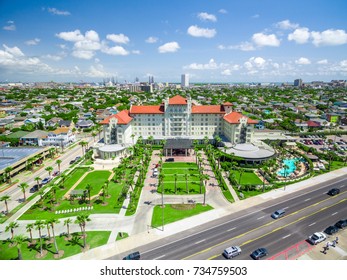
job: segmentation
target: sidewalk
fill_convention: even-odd
[[[214,220],[219,218],[251,207],[293,192],[301,190],[323,181],[346,175],[347,171],[347,167],[328,173],[291,185],[287,186],[285,191],[282,189],[278,189],[267,193],[229,204],[228,207],[223,207],[216,209],[182,220],[164,226],[164,230],[151,228],[148,227],[148,222],[152,212],[152,209],[144,211],[139,207],[154,207],[150,205],[139,205],[137,213],[142,213],[136,216],[135,221],[135,225],[144,218],[146,222],[143,227],[144,231],[130,236],[128,238],[112,243],[107,244],[80,254],[67,258],[68,259],[82,260],[83,259],[105,259],[115,255],[129,251],[133,248],[138,247],[163,238],[177,234],[177,233]],[[147,192],[143,191],[140,201],[147,199],[150,194],[149,188]],[[341,252],[342,252],[339,246],[335,250]],[[322,245],[317,245],[320,250]],[[343,240],[340,244],[344,244]],[[332,252],[333,248],[329,251]],[[347,248],[342,250],[347,250]]]

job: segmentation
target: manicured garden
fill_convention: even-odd
[[[252,171],[250,172],[244,172],[246,171],[241,172],[238,170],[234,170],[230,171],[230,174],[234,174],[235,177],[234,177],[237,182],[239,182],[240,182],[240,185],[247,185],[245,184],[254,185],[260,185],[262,184],[262,180]],[[240,173],[241,175],[241,180],[239,181],[240,177]]]
[[[200,176],[198,167],[196,163],[187,162],[174,162],[172,163],[163,163],[162,169],[163,177],[164,194],[175,194],[175,193],[180,195],[185,194],[200,194]],[[201,186],[202,194],[204,191],[204,186]],[[160,194],[162,191],[161,186],[158,190]],[[177,189],[177,192],[174,190]]]
[[[109,176],[110,178],[111,172],[109,171],[93,171],[85,176],[81,182],[75,187],[75,190],[85,190],[87,185],[89,185],[93,186],[93,187],[90,192],[90,196],[94,196],[98,194],[101,190],[101,188],[106,181],[108,181]]]
[[[184,219],[193,216],[213,209],[213,207],[209,205],[195,204],[164,204],[164,225]],[[162,217],[163,209],[160,205],[156,205],[154,208],[151,225],[153,227],[158,227],[162,226]]]
[[[43,258],[38,257],[40,252],[40,243],[39,239],[34,240],[34,242],[30,243],[28,238],[22,245],[21,248],[22,256],[23,260],[54,260],[55,247],[53,242],[46,237],[42,240],[42,244],[43,250],[47,250],[47,254]],[[81,233],[76,232],[71,234],[71,238],[69,240],[66,235],[60,235],[56,236],[56,240],[59,251],[64,251],[62,258],[70,257],[71,256],[82,252],[84,242]],[[106,244],[108,240],[111,233],[110,231],[86,231],[86,242],[89,249],[95,248]],[[18,251],[14,241],[8,240],[2,240],[0,243],[0,260],[13,260],[18,259]]]

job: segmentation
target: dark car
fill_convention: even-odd
[[[44,178],[41,183],[42,183],[42,185],[46,184],[51,181],[51,178],[49,177],[45,178]]]
[[[330,189],[327,194],[331,196],[334,196],[340,193],[340,189],[336,188],[332,188],[334,189]]]
[[[136,251],[137,252],[134,252],[130,254],[123,258],[123,260],[140,260],[140,252]]]
[[[52,175],[53,176],[57,176],[61,173],[58,171],[54,171]]]
[[[174,158],[168,158],[164,161],[169,162],[174,162]]]
[[[79,157],[78,155],[75,159],[75,161],[77,161],[81,159],[80,155]]]
[[[331,235],[338,232],[339,230],[339,228],[335,226],[328,226],[330,227],[326,228],[324,232],[329,235]]]
[[[72,160],[71,159],[70,164],[74,164],[75,162],[75,160]]]
[[[264,248],[258,248],[257,250],[253,251],[251,255],[250,255],[253,259],[258,260],[263,257],[267,255],[268,255],[268,253],[266,249]]]
[[[345,220],[341,220],[336,223],[335,226],[341,229],[344,229],[342,228],[347,227],[347,219]]]
[[[30,188],[29,192],[32,193],[37,192],[39,188],[39,187],[37,184],[35,185],[31,188]]]

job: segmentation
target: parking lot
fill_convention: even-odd
[[[325,140],[323,136],[318,134],[316,135],[303,135],[298,138],[298,141],[303,144],[309,147],[312,147],[316,149],[320,152],[330,151],[334,151],[339,155],[344,157],[347,153],[347,137],[346,135],[338,136],[328,136]],[[336,149],[334,148],[333,143],[337,144],[336,145]]]

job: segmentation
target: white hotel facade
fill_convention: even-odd
[[[193,103],[190,97],[185,98],[179,95],[170,98],[166,98],[162,104],[158,105],[149,105],[131,106],[130,110],[124,110],[107,118],[100,123],[103,125],[103,135],[104,143],[95,148],[95,156],[105,159],[112,158],[123,155],[125,148],[133,145],[140,136],[145,140],[149,138],[155,141],[176,139],[203,140],[206,136],[211,140],[217,135],[232,145],[247,143],[251,143],[253,136],[254,126],[257,122],[237,112],[232,112],[232,103],[226,103],[219,105],[197,105]]]

